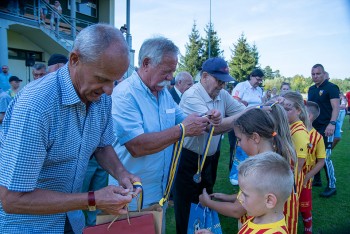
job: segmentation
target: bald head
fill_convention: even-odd
[[[193,85],[193,78],[190,73],[186,72],[179,72],[175,78],[175,87],[182,93],[183,93]]]

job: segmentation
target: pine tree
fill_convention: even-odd
[[[181,56],[179,66],[179,71],[186,71],[188,72],[194,77],[198,72],[201,68],[203,61],[204,61],[202,57],[203,53],[203,42],[199,33],[199,32],[196,27],[196,23],[194,20],[194,22],[191,33],[189,36],[189,43],[186,43],[185,48],[186,48],[186,52],[185,56]]]
[[[257,67],[258,63],[259,56],[257,48],[255,45],[251,46],[249,45],[245,36],[243,32],[235,45],[234,43],[234,49],[231,49],[232,54],[231,59],[229,63],[230,70],[230,74],[239,82],[244,81],[249,74],[253,70]]]
[[[205,31],[206,35],[204,39],[202,39],[203,41],[204,46],[203,61],[204,61],[209,58],[209,34],[210,36],[210,57],[223,57],[223,50],[220,50],[220,46],[221,40],[218,36],[216,30],[215,32],[214,27],[212,23],[211,22],[211,26],[210,23],[206,25]]]

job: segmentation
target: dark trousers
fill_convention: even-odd
[[[64,234],[74,234],[74,233],[69,220],[67,216],[66,217],[64,230]]]
[[[232,131],[228,132],[228,137],[230,148],[230,154],[229,167],[229,171],[231,171],[232,166],[234,158],[234,151],[236,147],[236,144],[237,138],[236,138],[234,130],[230,130]]]
[[[181,159],[179,165],[178,170],[174,184],[173,196],[174,202],[174,207],[176,223],[176,230],[178,234],[187,234],[187,229],[191,203],[199,203],[199,195],[202,194],[203,188],[206,188],[208,193],[211,194],[215,183],[217,169],[220,152],[221,151],[217,151],[213,156],[207,157],[201,174],[201,182],[196,184],[193,180],[193,176],[196,174],[198,167],[198,154],[184,148],[182,151]]]

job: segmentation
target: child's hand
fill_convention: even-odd
[[[206,229],[201,229],[197,231],[196,230],[195,234],[212,234],[212,232]]]
[[[303,182],[303,187],[306,187],[307,184],[310,179],[311,178],[309,174],[306,174]]]
[[[199,202],[204,206],[209,207],[209,204],[208,203],[210,202],[211,198],[208,194],[205,188],[204,187],[203,192],[199,197]]]

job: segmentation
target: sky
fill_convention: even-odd
[[[269,65],[274,71],[279,69],[281,76],[290,77],[297,75],[310,76],[311,68],[315,63],[321,63],[329,73],[331,78],[338,78],[342,79],[350,77],[350,0],[263,0],[211,0],[211,21],[218,36],[221,40],[221,48],[224,52],[224,56],[227,61],[231,59],[233,47],[243,32],[249,44],[257,46],[260,57],[259,62],[262,69]],[[188,42],[194,21],[197,25],[197,29],[203,38],[205,35],[204,28],[210,21],[210,0],[130,0],[130,31],[132,38],[132,47],[135,51],[135,66],[138,62],[138,52],[144,40],[156,36],[163,36],[172,40],[179,48],[182,55],[186,52],[185,46]],[[115,0],[115,24],[118,28],[126,23],[126,0]]]

